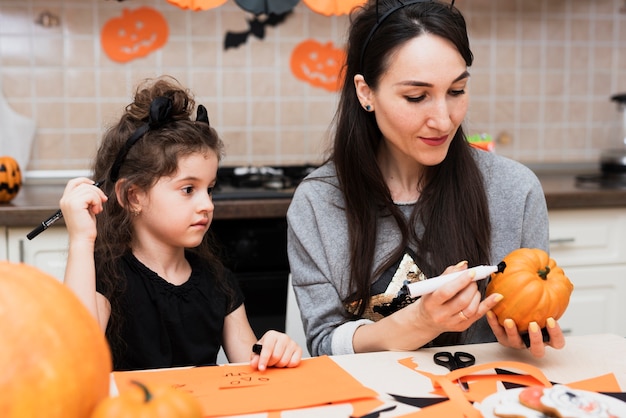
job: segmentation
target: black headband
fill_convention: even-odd
[[[171,116],[172,106],[172,101],[169,97],[161,96],[156,98],[151,102],[149,112],[148,121],[135,130],[135,131],[128,139],[125,144],[120,150],[112,166],[109,176],[111,183],[115,183],[119,177],[119,172],[124,161],[131,147],[150,130],[158,129],[162,127],[173,120]],[[196,120],[209,124],[208,113],[206,109],[203,105],[198,105]]]
[[[360,56],[359,67],[359,71],[363,72],[363,66],[364,56],[369,43],[374,34],[382,24],[387,18],[398,10],[410,5],[423,2],[429,2],[434,0],[412,0],[405,3],[400,0],[398,5],[388,10],[383,16],[379,17],[378,8],[378,0],[376,2],[376,11],[377,19],[376,23],[371,30],[368,35],[363,45]],[[452,8],[454,4],[454,0],[451,1],[450,8]]]

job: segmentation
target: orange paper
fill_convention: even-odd
[[[208,10],[220,6],[226,2],[226,0],[166,0],[170,3],[179,7],[183,9],[189,9],[195,11]]]
[[[508,382],[520,384],[527,386],[538,385],[551,388],[552,384],[540,369],[526,363],[507,361],[501,361],[488,363],[455,370],[445,375],[438,375],[417,369],[417,364],[410,358],[398,359],[398,363],[413,370],[431,379],[434,389],[432,393],[442,397],[447,397],[449,400],[424,408],[418,411],[401,416],[401,418],[425,418],[445,416],[463,416],[468,418],[481,417],[480,413],[473,407],[471,402],[479,402],[497,391],[497,382]],[[579,381],[565,384],[571,388],[599,392],[617,392],[622,391],[613,373]],[[496,368],[505,369],[517,369],[527,373],[518,375],[496,374],[475,374],[479,372]],[[468,382],[470,391],[464,392],[459,388],[457,379]]]
[[[569,387],[573,389],[583,390],[597,392],[621,392],[622,390],[614,374],[612,373],[603,375],[592,378],[566,384]]]
[[[345,51],[341,48],[335,47],[332,42],[322,43],[312,39],[307,39],[298,44],[292,52],[290,59],[290,67],[292,72],[295,77],[310,84],[315,87],[323,88],[329,91],[337,91],[341,89],[342,81],[341,76],[341,70],[346,58]]]
[[[146,56],[152,52],[164,46],[168,39],[169,29],[167,22],[162,14],[158,10],[144,6],[133,10],[123,9],[121,15],[109,19],[104,25],[101,31],[101,45],[104,51],[110,59],[123,63]]]
[[[312,11],[328,16],[349,14],[352,10],[352,9],[365,3],[365,0],[304,0],[304,2]]]
[[[200,401],[205,416],[237,415],[317,406],[330,403],[339,403],[378,397],[377,393],[361,384],[326,355],[302,360],[297,368],[270,368],[263,372],[252,369],[249,365],[210,366],[181,369],[167,369],[152,371],[113,372],[114,378],[120,394],[127,390],[131,380],[152,383],[167,384],[190,393]],[[247,380],[242,384],[231,384],[233,377],[243,377],[252,381],[257,380],[257,384],[252,384]]]

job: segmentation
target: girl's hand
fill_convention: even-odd
[[[300,362],[302,354],[302,348],[286,334],[271,330],[266,332],[258,342],[262,347],[260,354],[252,353],[250,363],[252,367],[262,371],[269,367],[296,367]]]
[[[494,307],[503,297],[499,294],[494,294],[481,301],[481,295],[473,276],[474,272],[469,272],[460,276],[456,279],[442,286],[434,292],[424,296],[414,305],[418,305],[421,312],[419,314],[422,319],[430,322],[437,335],[443,332],[453,331],[457,332],[464,331]],[[447,274],[467,269],[467,262],[463,261],[454,266],[450,266],[443,273]]]
[[[546,322],[546,327],[550,338],[548,342],[544,342],[541,330],[536,322],[529,323],[528,333],[530,344],[529,351],[535,357],[539,358],[545,356],[545,347],[550,346],[556,349],[562,349],[565,345],[565,339],[561,329],[557,322],[552,318],[548,318]],[[505,346],[520,349],[527,349],[525,345],[514,321],[509,318],[504,321],[504,326],[500,325],[494,313],[490,310],[487,314],[487,319],[499,343]]]
[[[83,239],[95,240],[96,232],[95,216],[103,210],[103,204],[107,201],[107,197],[102,190],[95,186],[93,181],[87,178],[81,177],[69,181],[60,200],[60,206],[70,237],[76,239],[80,235]]]

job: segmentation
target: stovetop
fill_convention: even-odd
[[[218,168],[217,183],[213,196],[213,200],[271,199],[291,198],[296,187],[304,177],[314,170],[317,166],[306,164],[304,165],[266,166],[227,166]]]

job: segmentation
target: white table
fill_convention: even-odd
[[[583,336],[567,337],[565,348],[558,350],[548,348],[543,358],[534,358],[528,351],[511,349],[496,343],[468,345],[451,347],[448,351],[465,351],[475,355],[478,364],[496,361],[514,361],[526,363],[538,367],[553,382],[568,383],[609,373],[614,373],[622,389],[626,392],[626,338],[610,334],[600,334]],[[395,403],[387,393],[413,397],[426,396],[432,389],[431,381],[417,373],[399,364],[396,360],[412,356],[420,369],[437,374],[446,374],[448,370],[435,364],[432,359],[435,352],[446,351],[440,347],[423,349],[413,352],[383,352],[338,356],[332,356],[335,361],[363,384],[379,393],[382,400]],[[416,410],[410,406],[399,404],[397,408],[383,417],[398,415]]]
[[[610,373],[614,374],[622,389],[626,392],[626,338],[611,334],[566,337],[566,347],[560,350],[548,348],[543,358],[533,358],[528,351],[505,348],[497,343],[467,345],[444,348],[431,348],[408,352],[381,352],[336,356],[330,357],[365,386],[377,392],[386,405],[397,404],[396,410],[381,414],[381,418],[393,417],[415,411],[416,407],[396,402],[388,393],[411,397],[428,397],[433,389],[431,381],[419,373],[397,362],[401,359],[411,357],[421,370],[440,375],[448,373],[447,369],[433,363],[433,353],[440,351],[466,351],[476,356],[476,364],[490,363],[496,361],[513,361],[527,363],[540,369],[550,381],[562,383],[569,383]],[[331,405],[322,407],[282,412],[281,418],[311,417],[346,418],[352,413],[351,405]],[[266,418],[267,414],[244,415],[250,418]]]

